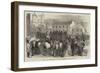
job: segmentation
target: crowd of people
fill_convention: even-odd
[[[27,47],[26,52],[27,50],[27,57],[31,57],[36,55],[51,56],[55,57],[59,56],[57,57],[62,57],[66,56],[66,52],[68,49],[69,47],[71,51],[71,56],[77,55],[82,56],[84,47],[85,45],[85,39],[82,38],[84,37],[77,35],[70,35],[70,37],[67,33],[67,32],[58,31],[54,31],[52,32],[51,32],[47,35],[43,33],[42,35],[42,33],[38,33],[38,39],[32,40],[30,42],[30,39],[27,39],[26,43]]]

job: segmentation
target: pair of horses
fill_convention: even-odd
[[[26,49],[27,53],[27,57],[31,57],[35,55],[39,55],[40,54],[46,56],[59,56],[63,57],[65,54],[67,48],[66,45],[68,45],[64,43],[59,41],[37,41],[33,40],[35,41],[27,42],[27,51]]]

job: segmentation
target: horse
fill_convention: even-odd
[[[64,43],[63,42],[59,42],[59,45],[58,54],[60,57],[64,57],[66,51],[65,50]]]
[[[38,42],[38,47],[40,50],[40,54],[44,55],[45,56],[49,55],[50,54],[50,50],[49,50],[51,47],[50,43],[46,41],[42,41]]]
[[[62,42],[56,41],[55,41],[53,45],[53,56],[60,56],[62,45],[63,45]]]
[[[59,56],[64,57],[66,55],[66,51],[68,47],[68,43],[65,41],[61,42],[59,44]]]
[[[33,56],[37,54],[40,54],[40,51],[38,45],[39,47],[39,41],[34,40],[30,42],[32,55]]]
[[[51,43],[46,41],[45,40],[45,45],[46,51],[46,55],[51,55]]]

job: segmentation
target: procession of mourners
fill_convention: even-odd
[[[66,52],[69,56],[74,56],[76,55],[81,56],[83,55],[83,51],[85,46],[85,40],[82,35],[68,35],[67,32],[63,31],[65,32],[59,31],[53,31],[49,32],[49,34],[47,33],[38,33],[38,31],[35,39],[32,39],[32,36],[29,40],[29,38],[26,39],[27,51],[26,49],[27,53],[27,57],[29,57],[29,58],[36,55],[50,56],[57,57],[64,57],[66,56]]]

